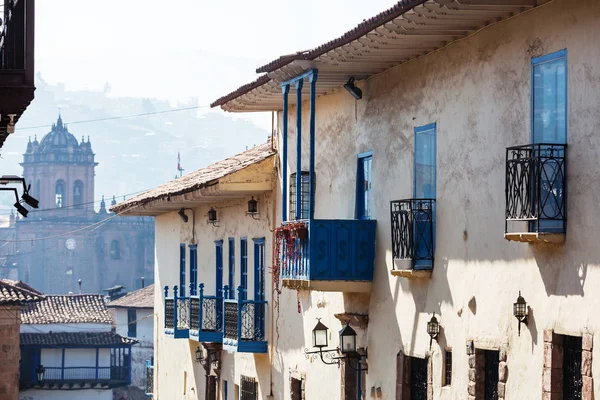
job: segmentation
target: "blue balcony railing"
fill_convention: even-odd
[[[374,264],[376,220],[313,220],[304,222],[308,225],[308,237],[296,239],[293,255],[286,255],[285,249],[282,250],[283,259],[281,277],[285,280],[326,281],[372,281]]]
[[[178,286],[173,286],[173,297],[168,297],[168,286],[164,287],[165,320],[164,333],[175,338],[188,338],[190,326],[190,297],[178,297]]]
[[[199,284],[198,296],[190,296],[190,326],[189,337],[200,342],[206,342],[221,343],[223,339],[223,298],[219,296],[204,295],[204,283]]]
[[[223,299],[224,307],[224,323],[223,350],[242,352],[255,353],[267,353],[267,343],[265,333],[266,301],[248,300],[243,300],[243,289],[240,285],[237,289],[238,295],[238,299]],[[227,293],[226,289],[223,293]]]
[[[151,360],[146,360],[146,382],[145,395],[151,397],[153,396],[154,378],[154,370],[153,359]]]

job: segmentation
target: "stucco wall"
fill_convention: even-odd
[[[592,211],[600,190],[593,182],[600,173],[596,160],[600,142],[597,136],[600,76],[598,41],[600,37],[600,3],[590,0],[579,1],[555,0],[547,5],[491,27],[446,48],[359,83],[365,96],[357,104],[345,90],[317,99],[316,218],[354,218],[357,153],[373,150],[373,217],[378,220],[374,285],[369,301],[348,304],[349,295],[301,293],[302,315],[295,315],[295,292],[284,291],[286,319],[280,323],[280,350],[275,366],[284,379],[275,382],[289,397],[289,367],[307,373],[306,388],[307,398],[340,397],[333,376],[335,369],[318,362],[309,365],[299,352],[310,343],[308,336],[316,315],[328,317],[342,309],[350,312],[369,304],[367,396],[371,387],[381,387],[383,399],[395,398],[395,359],[397,352],[423,357],[430,346],[425,324],[435,311],[443,328],[438,342],[432,345],[434,399],[465,399],[467,394],[468,367],[465,343],[471,338],[479,348],[497,349],[503,342],[508,344],[508,365],[507,398],[540,398],[542,393],[543,329],[552,329],[565,334],[593,333],[597,343],[600,331],[600,322],[595,313],[600,296],[598,292],[600,253],[595,232],[600,216]],[[530,100],[531,58],[568,48],[568,206],[569,224],[566,244],[557,246],[514,243],[504,240],[504,165],[505,147],[530,143]],[[437,218],[435,269],[431,280],[414,280],[392,277],[389,201],[412,197],[414,128],[437,122]],[[532,309],[529,324],[518,338],[516,320],[512,315],[512,305],[520,290]],[[452,386],[442,389],[442,348],[454,348],[454,373]],[[295,171],[295,112],[289,114],[289,169]],[[308,166],[308,103],[303,104],[304,166]],[[600,375],[600,354],[594,349],[593,374],[596,383]],[[595,397],[600,396],[600,385],[595,384]],[[476,305],[471,310],[467,304],[473,298]],[[323,321],[332,329],[336,321]]]

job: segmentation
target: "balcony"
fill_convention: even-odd
[[[281,276],[284,286],[291,287],[307,287],[315,290],[341,292],[369,292],[373,278],[376,220],[313,220],[303,222],[308,226],[307,235],[283,239],[283,252],[281,256]]]
[[[222,321],[223,305],[223,298],[219,296],[204,295],[204,283],[199,285],[198,296],[190,296],[190,323],[189,338],[201,342],[218,343],[222,343],[223,339],[223,325]]]
[[[151,360],[146,360],[146,382],[145,395],[151,397],[153,396],[154,376],[154,370],[153,359]]]
[[[0,28],[0,109],[2,113],[0,117],[0,148],[8,135],[7,128],[10,121],[9,115],[14,114],[14,122],[16,122],[34,98],[34,32],[35,0],[3,0],[3,7],[4,14],[2,18],[3,23]]]
[[[60,389],[64,387],[75,388],[95,387],[106,388],[111,388],[127,386],[131,383],[131,371],[130,366],[84,367],[85,366],[67,367],[51,367],[45,366],[44,381],[40,384],[37,379],[34,369],[29,373],[21,373],[20,386],[22,390],[38,386],[49,389]]]
[[[190,322],[190,297],[178,297],[178,286],[174,286],[172,291],[174,296],[168,297],[168,286],[164,287],[165,320],[164,333],[168,336],[176,338],[189,338]]]
[[[223,350],[229,351],[251,353],[267,353],[267,344],[265,332],[266,301],[246,300],[241,300],[243,295],[243,290],[241,286],[237,288],[238,295],[238,299],[224,299],[224,321]]]
[[[529,242],[564,243],[566,234],[567,187],[566,176],[566,144],[534,144],[506,148],[506,185],[505,189],[506,205],[505,238],[512,241]]]
[[[435,245],[435,199],[406,199],[393,201],[390,203],[392,251],[394,266],[391,275],[406,277],[429,277],[434,267]]]

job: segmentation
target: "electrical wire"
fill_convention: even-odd
[[[140,117],[170,113],[176,112],[193,110],[198,109],[210,107],[210,105],[201,105],[199,106],[187,107],[168,110],[164,110],[152,112],[143,113],[118,116],[107,117],[95,119],[83,120],[76,121],[70,122],[65,122],[66,125],[71,125],[106,121]],[[41,125],[18,128],[19,131],[35,129],[42,128],[51,128],[53,124],[49,124],[45,125]]]

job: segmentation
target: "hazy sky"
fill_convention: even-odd
[[[69,90],[87,89],[102,90],[108,82],[113,96],[153,97],[170,100],[174,104],[196,97],[200,104],[207,104],[258,76],[253,72],[257,67],[283,54],[310,48],[337,37],[362,21],[392,6],[394,0],[309,0],[301,1],[279,0],[162,0],[42,0],[36,2],[36,68],[47,82],[54,83],[63,82]],[[270,117],[255,116],[251,118],[266,129],[270,129]]]

